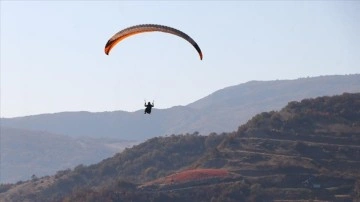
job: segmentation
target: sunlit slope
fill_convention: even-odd
[[[255,116],[235,132],[202,136],[195,134],[152,138],[113,157],[91,166],[80,166],[72,171],[59,172],[57,175],[3,188],[0,197],[15,200],[36,198],[44,201],[54,199],[65,199],[69,201],[99,200],[122,201],[170,201],[197,201],[201,200],[226,201],[300,200],[341,201],[351,201],[359,198],[360,194],[359,186],[360,176],[358,169],[360,165],[360,94],[350,94],[346,93],[339,96],[323,97],[302,100],[301,102],[291,102],[281,110],[261,113]],[[35,192],[30,189],[42,185],[46,185]]]

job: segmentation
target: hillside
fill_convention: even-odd
[[[294,101],[300,101],[307,98],[313,98],[321,96],[331,96],[341,94],[345,92],[352,93],[356,93],[360,92],[360,74],[355,75],[333,76],[325,76],[301,78],[293,80],[256,81],[252,81],[242,84],[225,88],[215,92],[187,106],[193,109],[200,110],[202,115],[196,122],[191,125],[194,130],[208,132],[214,132],[235,131],[238,126],[245,123],[256,114],[263,112],[274,110],[279,110],[289,102]],[[206,129],[207,125],[212,127]]]
[[[0,155],[1,163],[1,171],[0,182],[16,182],[22,180],[28,180],[33,175],[39,177],[49,175],[54,175],[58,170],[72,168],[80,164],[88,165],[96,163],[125,149],[137,143],[138,142],[124,140],[104,138],[73,138],[68,136],[49,133],[49,132],[18,129],[13,128],[1,127],[1,138],[0,145],[1,151]]]
[[[124,151],[95,165],[78,167],[71,171],[60,171],[54,176],[46,177],[14,185],[3,185],[0,189],[0,198],[4,201],[18,200],[41,201],[180,201],[274,201],[282,200],[355,201],[360,198],[360,174],[357,170],[360,166],[360,93],[354,94],[346,93],[338,96],[328,96],[311,99],[305,99],[300,102],[291,102],[285,107],[278,111],[263,112],[255,116],[235,132],[201,136],[197,133],[191,134],[154,138]]]
[[[237,127],[245,122],[258,113],[273,110],[279,110],[290,101],[299,101],[306,98],[311,98],[321,96],[329,96],[341,94],[345,92],[352,93],[360,92],[360,74],[353,75],[324,76],[287,80],[265,81],[252,81],[234,86],[228,87],[217,91],[208,96],[186,106],[178,106],[167,109],[155,109],[151,116],[144,116],[143,110],[132,112],[119,111],[109,112],[99,112],[95,113],[87,112],[65,112],[13,118],[2,118],[1,121],[2,126],[25,129],[47,131],[53,133],[67,135],[73,137],[110,137],[131,140],[138,140],[142,141],[155,136],[198,132],[205,135],[214,132],[218,133],[235,131]]]
[[[62,171],[58,171],[56,175],[45,177],[15,185],[4,185],[1,190],[6,190],[10,188],[7,192],[0,194],[0,198],[22,201],[25,197],[34,200],[45,201],[58,198],[64,194],[68,194],[74,187],[81,187],[85,188],[103,186],[111,186],[118,181],[122,183],[124,182],[139,183],[164,176],[191,164],[195,161],[208,150],[210,150],[217,145],[223,140],[224,135],[199,136],[198,134],[187,134],[185,135],[175,135],[167,137],[159,137],[153,138],[141,144],[134,146],[130,149],[126,149],[122,152],[97,164],[89,166],[80,165],[72,171],[68,169]],[[34,192],[40,192],[39,195],[34,195]]]
[[[1,119],[1,135],[5,138],[12,136],[6,128],[19,129],[30,133],[28,137],[26,132],[17,133],[16,138],[10,138],[4,147],[6,151],[1,151],[3,160],[0,172],[4,173],[0,178],[0,182],[12,182],[27,179],[34,174],[39,177],[51,174],[60,169],[72,168],[79,164],[88,164],[98,162],[104,158],[112,156],[117,151],[114,147],[109,148],[107,141],[135,140],[139,142],[155,136],[198,132],[204,136],[212,132],[235,131],[238,126],[244,123],[254,115],[260,112],[280,109],[290,101],[322,95],[340,94],[344,92],[360,92],[360,75],[331,76],[325,76],[292,80],[262,81],[253,81],[219,90],[208,96],[186,106],[178,106],[167,109],[155,109],[151,116],[144,116],[143,111],[129,112],[120,111],[91,113],[92,112],[65,112],[50,114],[46,114],[6,119]],[[50,135],[43,140],[37,135],[32,135],[35,131],[41,131],[51,134],[64,135],[65,139],[60,140],[61,146],[57,147],[45,146],[46,145],[54,145],[58,141],[56,136]],[[26,145],[30,136],[33,140],[31,147],[17,147],[18,144]],[[40,151],[45,151],[50,154],[56,154],[56,156],[46,155],[44,159]],[[5,152],[18,150],[18,152]]]

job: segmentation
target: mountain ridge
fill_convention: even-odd
[[[1,118],[2,126],[7,126],[27,129],[42,130],[77,137],[83,136],[98,137],[113,137],[125,139],[129,139],[144,140],[159,135],[167,135],[183,133],[192,133],[196,131],[202,134],[208,134],[212,132],[228,132],[236,130],[237,126],[244,123],[250,118],[260,112],[279,109],[291,101],[297,101],[307,98],[320,96],[341,94],[345,92],[353,93],[360,92],[360,74],[354,74],[352,75],[339,75],[312,77],[289,80],[261,81],[252,81],[218,90],[207,96],[185,106],[177,106],[166,109],[154,109],[153,113],[148,117],[144,116],[142,110],[131,112],[122,111],[102,112],[62,112],[50,114],[44,114],[12,118]]]
[[[265,201],[288,200],[351,201],[360,199],[360,175],[357,171],[360,164],[360,93],[344,93],[341,95],[320,97],[291,102],[280,110],[259,113],[233,132],[203,136],[196,133],[153,138],[125,150],[97,164],[86,166],[79,166],[72,170],[58,172],[56,175],[33,180],[14,185],[0,186],[0,197],[5,201],[22,200],[35,201],[158,201]]]

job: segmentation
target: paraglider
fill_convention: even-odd
[[[129,37],[134,35],[149,32],[160,32],[167,33],[180,37],[184,39],[192,45],[196,50],[201,60],[202,60],[203,56],[202,52],[199,46],[190,36],[183,32],[177,29],[170,27],[162,25],[154,24],[139,24],[141,25],[137,25],[129,27],[119,31],[108,40],[105,46],[104,51],[106,55],[109,55],[110,51],[120,42]],[[151,110],[154,106],[154,102],[152,103],[148,102],[147,104],[145,100],[145,105],[144,103],[145,109],[144,114],[150,114]]]
[[[140,24],[142,25],[137,25],[126,28],[120,31],[111,37],[108,41],[105,46],[105,54],[106,52],[107,56],[114,46],[124,39],[133,35],[148,32],[154,32],[154,31],[167,33],[175,35],[180,37],[186,40],[187,41],[195,48],[199,55],[201,60],[202,60],[203,56],[200,48],[198,45],[190,36],[183,32],[174,28],[162,25],[152,24]]]

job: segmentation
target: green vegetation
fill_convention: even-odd
[[[264,112],[255,116],[235,132],[202,136],[196,133],[153,138],[120,153],[97,164],[89,166],[80,165],[72,170],[59,171],[55,176],[37,178],[15,185],[9,184],[0,186],[0,197],[6,201],[22,201],[26,199],[30,201],[210,201],[248,201],[299,200],[342,201],[355,201],[360,199],[360,93],[356,94],[346,93],[338,96],[307,99],[300,102],[290,102],[286,107],[279,111]],[[202,168],[222,169],[230,173],[223,176],[205,177],[183,181],[170,180],[161,181],[166,175],[170,177],[185,170]]]

